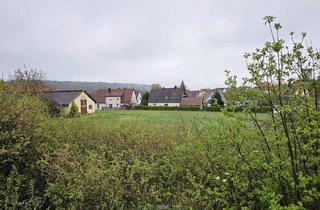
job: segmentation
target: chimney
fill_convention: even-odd
[[[108,88],[108,93],[111,93],[111,88]]]

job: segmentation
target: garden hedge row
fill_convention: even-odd
[[[186,106],[180,107],[159,106],[154,106],[156,107],[150,106],[146,106],[140,105],[132,108],[130,109],[139,110],[154,110],[171,111],[203,111],[218,112],[222,111],[223,107],[211,106],[213,107],[205,107],[201,110],[200,109],[199,107]],[[251,108],[252,112],[255,109],[256,112],[260,113],[264,113],[269,112],[271,111],[270,107],[266,106],[260,106],[262,107]],[[225,107],[226,110],[232,112],[230,111],[239,112],[244,111],[244,108],[242,107]]]
[[[200,111],[200,108],[198,107],[187,106],[181,107],[177,107],[161,106],[146,106],[138,105],[140,106],[136,106],[132,109],[139,110],[160,110],[177,111]]]

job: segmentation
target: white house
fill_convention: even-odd
[[[141,92],[139,90],[135,90],[136,99],[137,101],[137,105],[140,105],[141,104],[142,96]]]
[[[123,89],[117,88],[119,89],[114,89],[108,88],[110,89],[100,89],[95,92],[95,97],[97,104],[97,109],[100,110],[118,108],[124,108],[134,106],[138,104],[134,89]]]

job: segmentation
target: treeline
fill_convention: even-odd
[[[151,87],[151,85],[142,84],[124,83],[118,83],[98,82],[90,82],[70,81],[63,81],[45,80],[44,82],[54,90],[79,90],[96,91],[97,89],[118,88],[133,88],[137,90],[145,91],[149,91]]]

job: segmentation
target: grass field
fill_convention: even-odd
[[[208,125],[220,122],[220,123],[228,117],[223,112],[210,112],[188,111],[163,111],[155,110],[157,111],[149,110],[108,110],[106,111],[98,111],[92,115],[81,116],[79,119],[81,122],[85,122],[87,123],[92,122],[102,124],[119,124],[127,122],[135,122],[140,125],[143,124],[148,124],[156,126],[167,125],[171,126],[174,125],[190,125],[190,123],[196,122],[200,123],[204,125]],[[236,115],[244,119],[249,117],[244,113],[237,113]],[[265,118],[266,114],[259,114],[259,118],[261,119]]]
[[[118,122],[131,121],[135,121],[143,123],[157,124],[161,125],[162,124],[169,124],[186,123],[191,122],[195,120],[205,122],[212,122],[216,121],[225,117],[223,113],[219,112],[204,112],[182,111],[162,111],[140,110],[110,110],[106,111],[97,111],[95,115],[82,116],[79,120],[99,122],[103,123]]]

